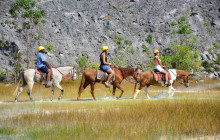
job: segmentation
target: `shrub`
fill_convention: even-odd
[[[82,70],[86,70],[84,69],[88,68],[88,66],[87,59],[83,56],[79,58],[79,65]]]
[[[54,50],[54,47],[50,44],[46,44],[45,47],[48,51],[50,51]]]
[[[148,48],[144,45],[141,46],[143,50],[143,52],[147,52],[148,50]]]
[[[151,44],[152,42],[152,34],[149,34],[145,40],[147,43]]]
[[[127,45],[131,46],[132,45],[132,41],[126,40],[124,40],[124,44]]]

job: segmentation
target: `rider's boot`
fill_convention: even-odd
[[[45,86],[47,88],[51,87],[52,86],[52,82],[50,81],[49,80]]]

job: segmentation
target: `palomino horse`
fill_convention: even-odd
[[[115,92],[116,88],[120,89],[121,91],[121,93],[119,97],[117,98],[121,98],[123,94],[124,90],[123,89],[120,85],[123,79],[127,79],[127,77],[131,76],[135,79],[137,79],[138,71],[138,69],[136,68],[116,68],[116,67],[114,68],[115,74],[115,80],[111,83],[113,86],[113,96],[115,96]],[[96,100],[94,93],[94,86],[96,82],[100,82],[104,83],[106,81],[99,80],[95,77],[97,77],[97,69],[87,69],[83,74],[80,87],[79,86],[79,90],[77,100],[79,101],[81,94],[86,87],[90,84],[91,88],[91,93],[93,97],[94,100]]]
[[[53,98],[55,86],[61,90],[61,94],[58,98],[59,101],[62,98],[64,90],[63,89],[60,85],[59,83],[60,83],[63,77],[67,79],[76,80],[76,72],[75,68],[67,66],[68,67],[64,67],[52,68],[52,87],[51,96],[51,100],[52,102]],[[27,85],[28,85],[28,92],[27,92],[29,96],[30,100],[32,100],[31,93],[33,86],[35,81],[36,75],[35,69],[28,69],[20,74],[19,79],[15,92],[17,92],[19,84],[21,81],[22,79],[23,83],[19,90],[15,99],[15,101],[17,101],[20,94]]]
[[[163,84],[159,83],[156,81],[155,80],[152,72],[150,71],[146,71],[144,72],[139,75],[140,77],[140,85],[137,91],[136,90],[136,87],[137,83],[135,83],[134,93],[136,91],[133,98],[136,99],[137,96],[140,91],[144,86],[145,88],[145,93],[147,96],[149,100],[150,98],[148,94],[148,89],[147,89],[150,85],[159,86],[163,86]],[[169,72],[171,77],[170,83],[172,84],[169,86],[168,87],[168,93],[169,97],[172,97],[174,95],[175,89],[174,90],[173,85],[176,80],[180,80],[183,79],[183,83],[187,88],[189,85],[189,83],[190,75],[192,75],[182,70],[170,69],[169,68]]]

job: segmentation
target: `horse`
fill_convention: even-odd
[[[60,85],[60,83],[63,77],[66,79],[71,79],[72,81],[76,80],[76,69],[72,67],[68,66],[66,67],[51,68],[52,70],[52,84],[51,97],[51,101],[53,101],[53,98],[55,86],[61,90],[61,93],[57,100],[60,100],[62,98],[64,90],[63,89]],[[27,85],[28,85],[28,92],[27,92],[29,96],[30,100],[33,100],[31,94],[33,86],[36,80],[36,78],[39,78],[40,74],[37,75],[36,70],[34,69],[30,69],[23,71],[19,76],[19,80],[18,80],[16,88],[14,92],[16,94],[17,91],[17,96],[15,97],[15,101],[16,103],[20,94]],[[19,89],[19,92],[18,89],[19,85],[21,81],[23,81],[22,85]]]
[[[134,94],[133,100],[134,98],[135,100],[137,96],[140,91],[143,87],[147,87],[145,89],[145,94],[146,94],[148,99],[150,99],[150,96],[148,94],[148,88],[150,85],[159,86],[164,86],[164,81],[161,82],[163,83],[158,83],[155,79],[152,71],[144,71],[146,72],[142,72],[139,76],[140,80],[140,85],[137,91],[136,90],[137,83],[135,83]],[[174,90],[173,85],[175,81],[183,79],[183,82],[180,82],[180,83],[185,85],[185,87],[189,87],[189,82],[191,74],[188,73],[182,70],[171,69],[167,70],[169,71],[171,79],[170,80],[170,85],[168,87],[168,97],[172,97],[174,95],[175,89]]]
[[[127,77],[132,76],[136,81],[138,74],[138,68],[120,68],[114,67],[115,75],[115,80],[110,83],[113,85],[113,97],[115,97],[115,93],[116,89],[117,88],[121,90],[121,93],[119,97],[117,97],[117,99],[121,98],[124,92],[123,88],[120,85],[123,80],[123,79],[127,79],[128,81]],[[99,82],[100,83],[105,84],[103,83],[107,80],[100,80],[96,78],[97,76],[97,69],[92,68],[85,71],[82,76],[81,82],[78,93],[77,101],[81,100],[80,99],[81,94],[85,88],[89,85],[91,86],[91,93],[94,100],[96,100],[94,93],[94,87],[95,83]]]

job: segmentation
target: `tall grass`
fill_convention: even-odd
[[[182,138],[183,136],[212,135],[220,134],[220,104],[219,100],[160,100],[152,101],[148,100],[126,101],[113,101],[109,102],[105,101],[95,102],[77,102],[64,103],[64,102],[48,104],[36,104],[31,107],[33,110],[28,113],[22,113],[19,115],[1,119],[1,124],[6,128],[14,128],[13,132],[17,134],[24,134],[24,137],[34,139],[110,139],[158,139],[164,136],[168,136],[171,138]],[[35,113],[34,108],[41,108],[41,111]],[[32,103],[25,103],[26,107]],[[11,105],[5,105],[5,109]]]

